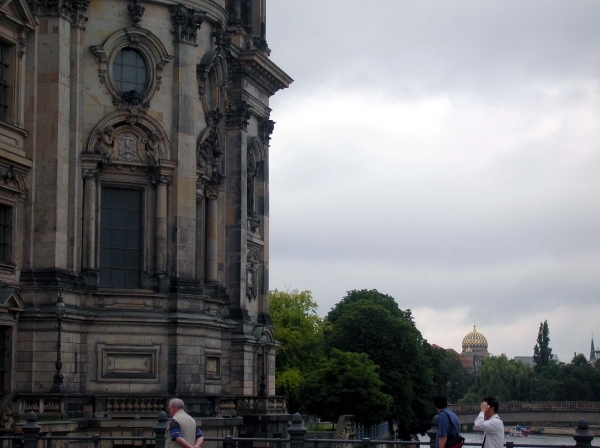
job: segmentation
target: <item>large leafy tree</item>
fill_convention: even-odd
[[[588,363],[584,355],[580,354],[575,356],[570,364],[563,364],[553,363],[547,366],[543,367],[536,386],[536,395],[537,399],[545,401],[600,401],[600,372]]]
[[[428,346],[415,326],[410,310],[402,311],[393,297],[374,290],[353,290],[327,314],[327,320],[330,326],[325,333],[325,352],[330,353],[335,349],[357,353],[365,353],[380,369],[379,373],[384,385],[383,391],[393,397],[393,403],[389,417],[396,421],[399,427],[410,433],[422,433],[430,427],[432,412],[430,399],[435,391],[433,368]]]
[[[533,357],[535,365],[535,370],[537,373],[541,373],[543,367],[549,365],[552,360],[552,350],[549,345],[550,340],[549,333],[549,327],[546,319],[544,322],[540,323],[537,339],[537,343],[534,347],[534,355]]]
[[[435,349],[431,348],[430,356],[432,360],[434,381],[436,390],[442,392],[447,396],[450,403],[456,403],[467,393],[473,382],[473,376],[464,367],[457,352],[451,350]]]
[[[313,300],[311,291],[283,291],[275,290],[270,292],[269,299],[269,311],[274,323],[274,337],[280,344],[276,356],[276,392],[288,398],[288,407],[291,412],[297,411],[299,405],[296,394],[298,388],[307,373],[315,368],[322,356],[323,319],[317,315],[318,304]]]
[[[524,401],[532,399],[532,390],[535,374],[534,370],[529,366],[518,361],[510,360],[503,354],[502,356],[486,358],[482,363],[478,371],[478,379],[479,385],[471,389],[460,402],[479,402],[483,396],[494,396],[500,401],[506,402],[511,401]]]
[[[387,416],[392,401],[391,397],[381,391],[383,384],[377,372],[380,368],[372,362],[365,353],[345,352],[332,349],[327,358],[322,360],[318,368],[308,373],[299,390],[298,397],[303,406],[304,411],[331,421],[336,421],[339,415],[352,414],[357,422],[365,424],[377,423]]]

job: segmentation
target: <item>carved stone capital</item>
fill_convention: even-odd
[[[240,103],[234,104],[230,102],[226,102],[225,106],[225,110],[226,126],[241,129],[246,131],[249,123],[250,117],[252,116],[252,112],[250,107],[246,101],[240,101]]]
[[[207,125],[213,128],[216,128],[221,121],[224,116],[224,114],[220,112],[219,108],[217,108],[214,110],[209,111],[206,115],[206,119]]]
[[[97,179],[99,175],[99,171],[96,169],[84,169],[82,172],[82,177],[86,180],[93,180]]]
[[[274,129],[275,122],[267,117],[268,118],[261,119],[259,123],[259,131],[262,141],[268,144]]]
[[[176,42],[196,45],[197,34],[203,22],[206,13],[197,10],[193,8],[187,7],[181,4],[170,6],[169,9],[173,26],[172,33],[174,34]]]
[[[88,20],[87,11],[91,0],[72,0],[73,7],[72,9],[71,20],[73,25],[83,29],[85,28],[85,24]]]
[[[208,199],[213,200],[217,200],[218,198],[219,193],[219,189],[217,186],[211,185],[207,185],[205,188],[205,197]]]
[[[28,4],[34,15],[41,16],[59,16],[71,22],[73,26],[83,28],[87,19],[87,10],[89,6],[90,0],[28,0]]]
[[[215,47],[218,52],[227,53],[230,51],[231,45],[231,38],[227,37],[224,25],[221,19],[219,19],[216,24],[213,31],[212,36],[215,40]]]
[[[152,176],[151,180],[153,184],[158,185],[160,184],[165,185],[170,185],[172,181],[172,177],[170,176],[159,175],[157,176]]]

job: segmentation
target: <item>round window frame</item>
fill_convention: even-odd
[[[165,65],[174,57],[168,54],[166,48],[160,39],[150,31],[142,28],[126,28],[117,31],[107,38],[105,42],[101,45],[89,47],[95,56],[98,66],[100,82],[106,86],[113,98],[113,104],[120,104],[123,100],[122,96],[123,92],[117,88],[113,75],[113,63],[118,52],[125,48],[130,48],[136,50],[143,57],[147,67],[147,84],[145,90],[139,97],[140,103],[147,103],[160,88],[162,80],[162,72]]]
[[[146,80],[143,92],[137,92],[141,97],[145,98],[148,96],[150,88],[150,77],[149,62],[146,56],[137,48],[131,47],[133,46],[124,45],[114,51],[114,55],[110,60],[108,71],[109,70],[111,80],[114,85],[114,89],[121,94],[129,91],[120,90],[114,78],[114,70],[115,62],[117,55],[125,49],[129,49],[135,51],[142,59],[145,65],[146,76]]]

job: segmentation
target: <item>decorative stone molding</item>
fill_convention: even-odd
[[[84,169],[82,172],[82,177],[85,179],[97,179],[99,175],[99,170],[95,169]]]
[[[220,112],[219,108],[216,109],[211,111],[209,111],[206,115],[205,119],[208,127],[216,128],[224,117],[224,114]]]
[[[231,47],[231,38],[227,37],[224,25],[220,18],[215,25],[212,36],[215,40],[216,51],[220,53],[229,54]]]
[[[169,10],[174,28],[171,30],[175,37],[175,42],[196,45],[197,33],[203,22],[206,13],[197,10],[193,8],[187,7],[181,4],[169,7]]]
[[[152,176],[151,179],[152,184],[157,185],[157,184],[170,185],[172,182],[172,177],[170,176],[158,175],[160,176]]]
[[[230,102],[225,102],[225,111],[226,125],[230,127],[242,129],[246,132],[249,122],[251,115],[252,117],[252,112],[250,107],[246,101],[241,101],[235,105]]]
[[[239,67],[235,69],[236,74],[250,81],[267,95],[271,96],[281,89],[288,88],[293,80],[267,57],[261,50],[242,50],[239,55],[237,61]]]
[[[137,346],[133,345],[116,345],[101,343],[97,343],[97,376],[96,381],[101,382],[121,382],[125,379],[132,383],[155,383],[159,381],[159,367],[160,345]]]
[[[1,187],[20,193],[24,193],[26,190],[25,178],[23,174],[16,168],[12,164],[7,167],[0,167],[2,171],[0,178],[0,187]]]
[[[255,248],[249,248],[248,251],[246,268],[247,274],[247,278],[246,287],[247,297],[248,301],[256,300],[258,297],[258,273],[261,263],[260,253],[259,249]]]
[[[258,137],[253,137],[248,141],[247,160],[247,214],[248,228],[251,232],[256,233],[261,223],[261,221],[257,213],[255,201],[256,195],[256,177],[263,163],[264,157],[264,145]]]
[[[144,111],[148,109],[150,98],[160,89],[163,68],[174,56],[169,55],[162,41],[150,31],[142,28],[131,27],[117,31],[107,38],[104,44],[90,47],[91,52],[95,55],[98,65],[100,82],[106,86],[113,98],[113,103],[123,110],[136,111]],[[148,76],[149,81],[144,92],[140,93],[134,91],[130,92],[122,92],[118,89],[110,72],[111,62],[119,51],[124,48],[132,48],[140,52],[147,64]]]
[[[21,58],[22,59],[26,53],[26,50],[27,42],[25,37],[21,37],[19,40],[19,58]]]
[[[85,23],[88,21],[87,12],[90,2],[90,0],[72,0],[72,5],[73,5],[71,17],[71,21],[73,25],[82,29],[85,29]]]
[[[263,142],[269,144],[274,128],[275,122],[267,117],[259,120],[259,134]]]
[[[129,114],[123,111],[119,111],[107,116],[97,124],[92,133],[85,152],[101,154],[105,164],[122,163],[145,165],[153,167],[160,166],[162,160],[170,160],[171,156],[170,145],[166,133],[160,124],[153,118],[146,114],[140,114],[134,125],[130,125]]]
[[[210,184],[208,184],[205,189],[205,197],[208,199],[213,200],[217,200],[220,191],[218,185]]]
[[[217,51],[209,51],[204,54],[200,62],[197,66],[197,75],[199,95],[202,103],[205,114],[216,108],[222,108],[224,105],[222,99],[225,96],[223,91],[228,79],[227,64],[224,55]],[[210,90],[210,102],[207,94],[207,90]]]
[[[89,6],[90,0],[28,0],[28,4],[33,14],[39,16],[59,16],[69,21],[75,26],[83,28],[88,19],[87,14],[87,10]]]
[[[141,5],[140,0],[133,0],[131,5],[130,3],[127,8],[130,14],[132,22],[134,27],[139,27],[143,16],[145,11],[145,7]]]
[[[219,132],[216,128],[210,127],[206,127],[199,136],[197,147],[197,171],[199,178],[208,183],[219,185],[225,177],[221,170],[221,156],[223,152]]]

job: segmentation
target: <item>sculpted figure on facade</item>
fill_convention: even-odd
[[[113,138],[114,128],[111,126],[107,126],[99,133],[98,138],[96,145],[96,151],[104,156],[104,162],[110,164],[114,154],[114,136]]]
[[[162,145],[156,133],[152,131],[149,133],[148,138],[144,140],[146,154],[151,165],[154,166],[160,166],[160,160],[164,158],[164,152],[162,148]]]

